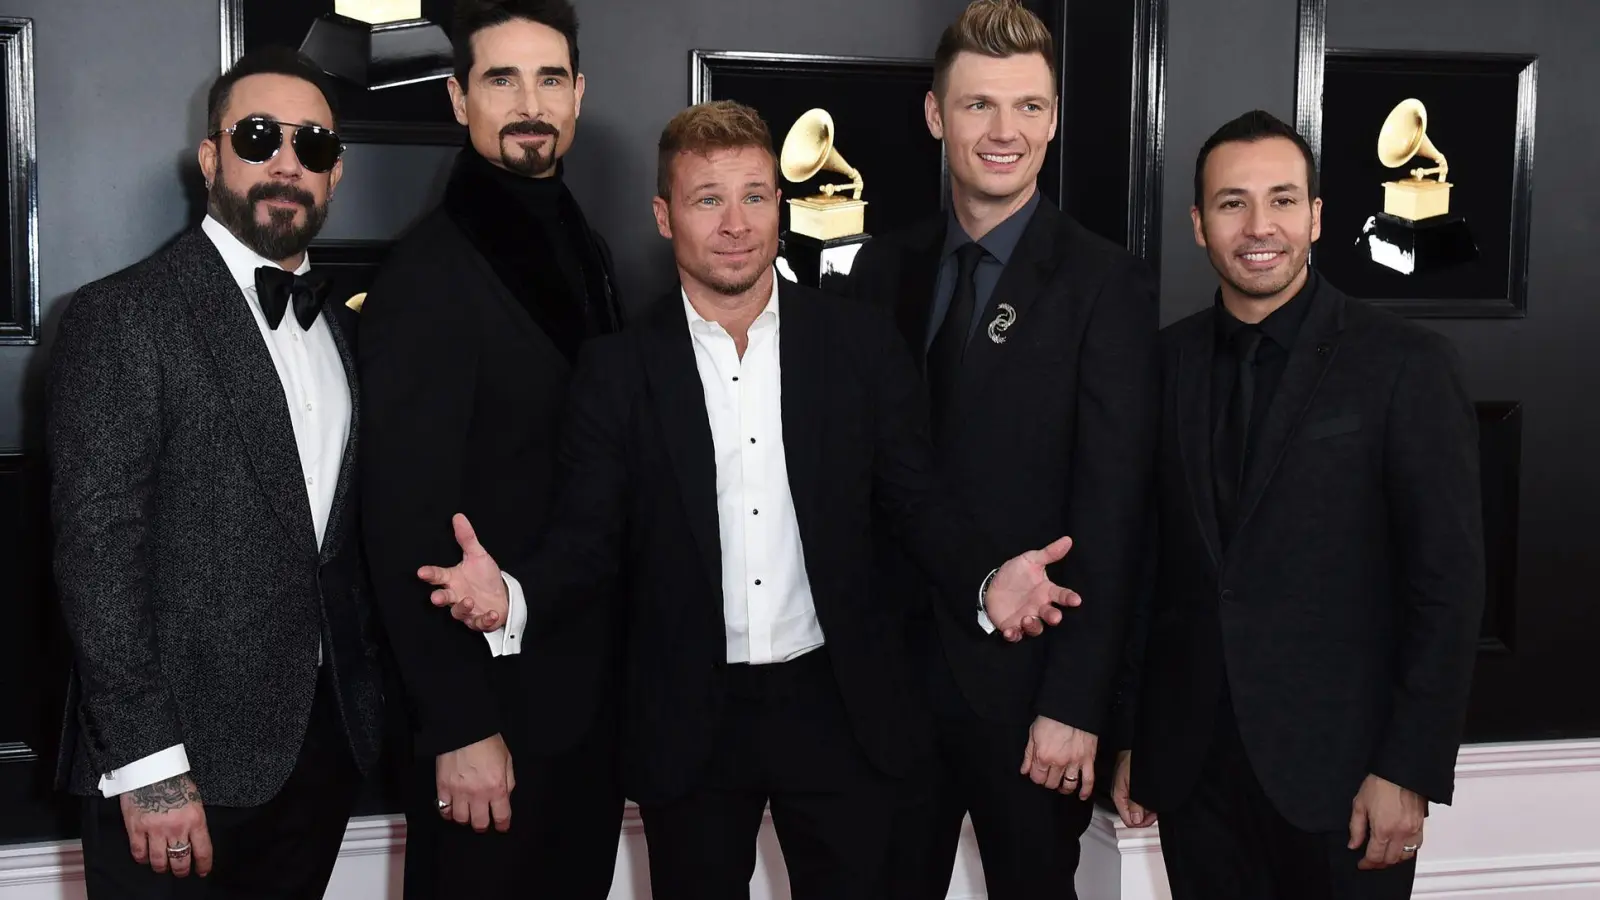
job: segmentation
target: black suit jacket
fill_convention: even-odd
[[[503,732],[517,746],[552,755],[580,740],[607,695],[607,680],[615,655],[615,630],[600,618],[579,618],[561,629],[527,635],[519,654],[494,658],[484,636],[467,630],[429,602],[430,588],[415,576],[420,565],[452,565],[462,557],[450,524],[454,513],[466,513],[481,541],[502,559],[529,553],[548,515],[554,488],[558,425],[582,328],[579,304],[554,290],[556,266],[544,235],[518,214],[517,200],[458,167],[442,204],[401,240],[377,276],[362,309],[361,371],[366,389],[362,468],[365,485],[365,538],[377,599],[406,691],[416,754],[431,757]],[[593,299],[620,316],[602,243],[592,234],[605,262],[607,289]],[[522,570],[507,567],[531,591],[537,589]]]
[[[681,296],[675,292],[662,300],[639,326],[587,344],[575,377],[561,448],[561,502],[536,558],[512,561],[489,546],[508,571],[529,570],[529,633],[607,601],[594,587],[621,577],[614,615],[628,622],[625,662],[625,787],[640,804],[669,802],[695,786],[709,757],[724,698],[726,648],[713,440]],[[885,773],[897,774],[922,750],[915,710],[903,701],[910,684],[901,629],[902,597],[869,592],[873,522],[887,520],[943,588],[948,605],[972,613],[983,578],[1004,559],[937,493],[926,431],[926,410],[913,367],[888,320],[843,299],[781,281],[780,298],[782,419],[787,467],[815,607],[850,721],[869,759]]]
[[[1318,287],[1263,424],[1241,492],[1239,530],[1225,553],[1221,550],[1212,489],[1210,383],[1215,341],[1213,308],[1176,323],[1162,333],[1163,395],[1159,479],[1160,558],[1153,604],[1140,627],[1145,633],[1141,688],[1127,692],[1134,725],[1132,791],[1137,801],[1159,812],[1181,803],[1198,777],[1215,720],[1219,687],[1226,677],[1240,733],[1261,786],[1287,820],[1307,831],[1342,831],[1363,778],[1373,773],[1440,803],[1450,803],[1484,595],[1484,565],[1475,413],[1459,377],[1453,349],[1435,333],[1346,296],[1325,281]]]
[[[61,321],[51,360],[47,417],[57,584],[75,652],[72,709],[62,743],[61,775],[73,793],[93,794],[101,774],[182,742],[196,783],[207,804],[257,806],[274,796],[296,765],[317,686],[319,643],[326,651],[353,757],[365,771],[378,757],[381,697],[377,645],[362,576],[356,490],[357,424],[364,413],[354,363],[339,322],[349,311],[335,306],[323,312],[339,348],[351,390],[352,426],[323,543],[319,549],[282,383],[240,290],[208,236],[195,229],[145,261],[78,291]]]
[[[996,286],[967,352],[947,433],[935,436],[939,466],[956,495],[1001,547],[1037,547],[1065,534],[1074,539],[1074,549],[1052,572],[1057,582],[1080,592],[1084,603],[1042,638],[1015,644],[970,629],[971,611],[940,607],[938,631],[958,685],[976,712],[996,719],[1045,716],[1099,735],[1108,711],[1123,641],[1123,626],[1138,580],[1155,441],[1157,300],[1146,268],[1121,248],[1097,237],[1042,199]],[[918,361],[923,360],[946,220],[943,216],[904,232],[875,239],[862,250],[853,267],[849,290],[868,303],[892,309],[904,341]],[[1005,329],[989,330],[1003,303],[1015,317]],[[904,558],[890,554],[889,571],[905,573]]]

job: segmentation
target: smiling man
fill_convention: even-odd
[[[1428,802],[1450,803],[1484,594],[1475,415],[1448,343],[1440,335],[1342,294],[1307,265],[1322,207],[1311,149],[1288,125],[1256,110],[1222,126],[1202,147],[1195,166],[1193,226],[1221,281],[1211,306],[1162,332],[1164,428],[1158,457],[1160,544],[1157,591],[1132,644],[1143,686],[1124,689],[1123,733],[1132,732],[1132,754],[1120,753],[1113,798],[1129,826],[1149,825],[1159,813],[1161,844],[1175,900],[1307,898],[1373,900],[1410,897]]]
[[[964,816],[970,813],[979,842],[988,894],[995,899],[1072,896],[1079,838],[1089,822],[1098,739],[1109,708],[1124,618],[1137,582],[1155,434],[1157,301],[1145,268],[1122,249],[1092,234],[1041,196],[1035,185],[1060,111],[1051,35],[1041,20],[1012,0],[977,0],[945,32],[935,53],[935,80],[924,102],[928,128],[946,147],[953,203],[948,214],[868,244],[855,264],[850,290],[867,303],[892,309],[903,339],[927,377],[937,455],[943,474],[988,532],[1005,545],[1030,545],[1069,533],[1078,549],[1061,567],[1060,579],[1093,599],[1041,640],[1010,645],[967,612],[926,602],[929,588],[897,553],[882,560],[913,610],[910,637],[922,691],[933,711],[937,752],[928,771],[911,780],[896,833],[895,897],[933,900],[947,893]]]
[[[408,818],[406,897],[510,897],[532,889],[572,900],[602,900],[610,890],[623,804],[616,773],[615,647],[618,623],[592,616],[524,642],[520,621],[485,637],[467,633],[431,607],[414,571],[453,547],[451,516],[465,512],[493,545],[516,549],[529,543],[545,521],[554,484],[559,415],[581,343],[621,327],[608,250],[563,182],[563,158],[572,146],[585,94],[574,10],[565,0],[491,0],[457,4],[455,74],[447,83],[457,119],[469,131],[439,206],[404,238],[378,275],[362,310],[361,373],[369,390],[363,441],[365,534],[376,595],[408,696],[417,767]]]

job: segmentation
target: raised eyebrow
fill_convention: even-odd
[[[501,77],[514,77],[520,75],[521,71],[518,67],[512,66],[497,66],[485,70],[481,77],[482,80],[486,80]]]
[[[537,69],[537,75],[541,77],[570,77],[570,73],[566,67],[562,66],[542,66]]]

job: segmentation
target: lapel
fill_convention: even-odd
[[[1213,312],[1195,319],[1191,331],[1179,345],[1175,379],[1178,446],[1196,523],[1204,537],[1213,565],[1220,568],[1221,544],[1214,491],[1211,434],[1211,375],[1215,352],[1215,316]]]
[[[920,374],[926,375],[926,348],[940,261],[939,254],[945,238],[945,225],[941,219],[940,225],[932,229],[931,240],[927,243],[909,249],[901,255],[897,272],[899,287],[894,309],[897,326],[913,356]]]
[[[1241,490],[1238,533],[1242,533],[1278,468],[1289,442],[1315,395],[1329,366],[1337,356],[1339,336],[1343,329],[1344,296],[1319,279],[1312,295],[1312,305],[1298,334],[1280,383],[1267,411]]]
[[[712,587],[720,599],[722,582],[720,532],[717,507],[716,460],[708,414],[680,293],[675,291],[665,297],[651,310],[640,338],[647,375],[669,457],[678,480],[689,527]]]
[[[360,389],[354,354],[340,321],[342,314],[336,310],[325,307],[323,313],[339,353],[348,386],[351,406],[350,425],[342,458],[340,472],[321,548],[321,561],[325,563],[337,556],[342,546],[344,534],[344,519],[347,514],[350,491],[353,486],[360,420]]]
[[[967,419],[967,411],[986,401],[986,386],[995,369],[1014,348],[1017,335],[1027,330],[1031,321],[1029,315],[1062,258],[1058,245],[1061,216],[1048,201],[1041,200],[995,286],[967,348],[963,363],[954,415],[947,420],[955,425]],[[1010,307],[1011,323],[998,342],[987,334],[990,324],[996,321],[1002,302]]]
[[[197,228],[173,247],[185,270],[180,278],[186,286],[185,296],[203,346],[208,350],[222,392],[227,398],[245,450],[262,489],[292,547],[314,560],[317,556],[314,525],[283,388],[259,330],[242,293],[210,239]]]
[[[809,296],[807,289],[779,279],[780,318],[779,333],[782,443],[790,489],[803,544],[813,546],[811,526],[818,524],[815,503],[820,490],[822,467],[822,449],[827,417],[827,336],[818,298]]]

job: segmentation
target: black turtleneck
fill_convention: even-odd
[[[468,163],[514,200],[538,226],[554,250],[569,295],[580,303],[586,312],[593,301],[589,295],[583,262],[590,257],[590,240],[585,223],[565,213],[564,163],[558,159],[553,175],[538,178],[519,175],[491,163],[472,148],[462,155],[469,157]]]

